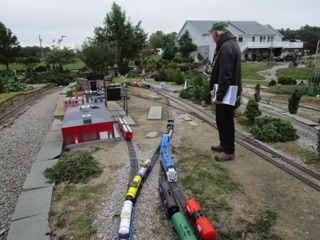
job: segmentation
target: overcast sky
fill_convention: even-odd
[[[141,20],[141,26],[149,36],[156,31],[160,30],[166,33],[179,32],[186,20],[223,20],[246,21],[256,21],[262,24],[269,24],[276,29],[287,28],[294,30],[306,25],[315,26],[320,27],[320,0],[314,0],[221,0],[114,0],[0,0],[0,21],[16,35],[21,46],[39,46],[39,35],[41,36],[43,47],[51,46],[53,40],[58,40],[62,35],[66,36],[63,40],[63,45],[73,48],[80,47],[87,37],[94,37],[94,27],[102,27],[106,14],[110,12],[113,2],[116,2],[126,14],[127,19],[135,26]]]

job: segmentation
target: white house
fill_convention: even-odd
[[[241,50],[243,60],[253,60],[253,61],[265,59],[271,59],[285,51],[291,51],[298,52],[303,49],[303,42],[297,42],[283,41],[283,35],[269,25],[262,25],[255,21],[227,21],[230,32],[237,37],[237,40]],[[218,21],[188,20],[184,24],[181,30],[177,35],[175,40],[176,44],[179,38],[187,31],[193,43],[198,46],[198,52],[205,58],[212,60],[216,45],[213,40],[209,31],[213,23]]]

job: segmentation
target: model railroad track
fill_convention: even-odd
[[[288,107],[288,103],[279,101],[277,101],[269,99],[261,98],[260,102],[261,101],[263,101],[267,103],[273,103],[277,104],[284,105],[287,107]],[[299,106],[299,108],[307,110],[315,111],[316,112],[320,112],[320,109],[317,109],[305,106]],[[252,96],[241,94],[247,98],[252,98]]]
[[[50,89],[44,92],[39,95],[34,96],[29,98],[21,103],[16,105],[13,105],[9,112],[8,110],[2,114],[0,114],[0,126],[4,125],[7,121],[18,114],[26,109],[27,107],[32,105],[38,101],[42,98],[52,93],[57,91],[56,87],[52,89]],[[60,92],[60,89],[59,90]]]
[[[283,155],[267,146],[262,144],[254,139],[250,138],[241,132],[236,130],[236,142],[262,158],[272,164],[294,177],[298,179],[307,185],[320,192],[320,187],[319,182],[320,178],[320,174],[317,173],[301,165],[295,161]],[[161,93],[162,95],[179,104],[181,101],[187,105],[187,107],[171,107],[185,112],[196,117],[211,126],[215,128],[217,127],[207,118],[206,118],[195,112],[194,111],[194,107],[203,114],[212,119],[213,115],[198,108],[193,106],[189,102],[182,100],[178,100],[166,93]]]
[[[317,143],[317,138],[318,130],[311,126],[305,124],[296,120],[285,116],[285,115],[277,113],[276,111],[269,110],[265,108],[260,108],[260,110],[269,115],[285,118],[289,121],[295,126],[300,129],[297,129],[298,134],[307,138],[314,143],[315,147]]]
[[[132,180],[137,173],[138,171],[138,162],[136,153],[135,149],[131,140],[127,140],[126,142],[128,147],[130,159],[131,168],[130,173],[130,181]]]
[[[202,238],[195,224],[187,213],[187,210],[186,205],[187,199],[179,183],[177,182],[169,182],[170,187],[172,191],[179,206],[181,212],[185,215],[187,220],[189,224],[193,230],[194,234],[198,240],[201,240]],[[159,184],[160,186],[160,182],[167,181],[167,179],[166,174],[162,166],[162,164],[160,164],[159,177]],[[166,101],[168,116],[169,120],[173,118],[172,110],[172,107],[170,103],[170,99],[167,97],[165,97]],[[174,236],[178,239],[179,239],[177,235],[174,230],[173,226],[171,226],[172,231]],[[159,149],[160,151],[160,147],[159,145]]]

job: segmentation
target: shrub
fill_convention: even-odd
[[[283,77],[285,76],[278,78],[278,83],[284,85],[296,85],[297,83],[297,82],[294,78],[290,77]]]
[[[268,83],[268,87],[273,86],[274,86],[278,83],[273,79]]]
[[[250,131],[254,137],[255,138],[265,142],[280,142],[293,141],[297,139],[298,139],[298,135],[296,133],[296,129],[294,129],[292,125],[289,121],[278,118],[267,116],[262,116],[264,117],[259,117],[255,118],[254,124]]]
[[[5,78],[1,78],[0,76],[0,93],[4,93],[5,91],[5,82],[6,82]]]
[[[177,71],[174,77],[174,82],[179,85],[184,83],[184,78],[182,73],[179,69],[179,71]]]
[[[260,93],[260,84],[258,84],[255,86],[255,90],[254,97],[256,102],[260,102],[261,98]]]
[[[196,85],[198,86],[194,86],[192,93],[192,98],[196,100],[200,100],[201,93],[201,89],[200,86]]]
[[[159,75],[160,81],[165,82],[169,81],[168,80],[168,74],[167,74],[165,69],[163,68],[161,68],[159,72]]]
[[[193,85],[196,86],[202,86],[203,84],[203,77],[199,74],[197,74],[195,78],[193,80]]]
[[[187,99],[191,99],[193,95],[193,87],[187,87],[187,88],[180,91],[179,96],[180,98]]]
[[[253,99],[249,99],[249,100],[247,104],[246,109],[244,113],[244,116],[248,119],[251,124],[253,124],[256,117],[260,116],[262,114],[260,110],[259,111],[259,106],[257,102]]]
[[[68,153],[63,154],[57,163],[51,168],[47,168],[44,172],[44,176],[49,179],[49,182],[58,184],[65,181],[69,181],[72,183],[81,183],[79,182],[85,183],[92,177],[96,177],[101,174],[102,170],[99,166],[99,162],[93,158],[89,152],[85,151],[77,151],[70,154]]]
[[[294,114],[296,114],[298,110],[299,106],[299,103],[301,96],[298,92],[296,88],[293,93],[289,99],[288,107],[289,113]]]
[[[187,65],[183,64],[182,64],[178,66],[180,70],[181,71],[185,72],[189,70],[189,67]]]

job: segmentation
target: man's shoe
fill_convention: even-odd
[[[229,154],[227,154],[223,152],[218,156],[215,156],[215,160],[221,162],[223,162],[233,160],[235,159],[234,154],[235,153]]]
[[[223,147],[220,145],[216,146],[211,146],[211,150],[214,152],[223,152]]]

